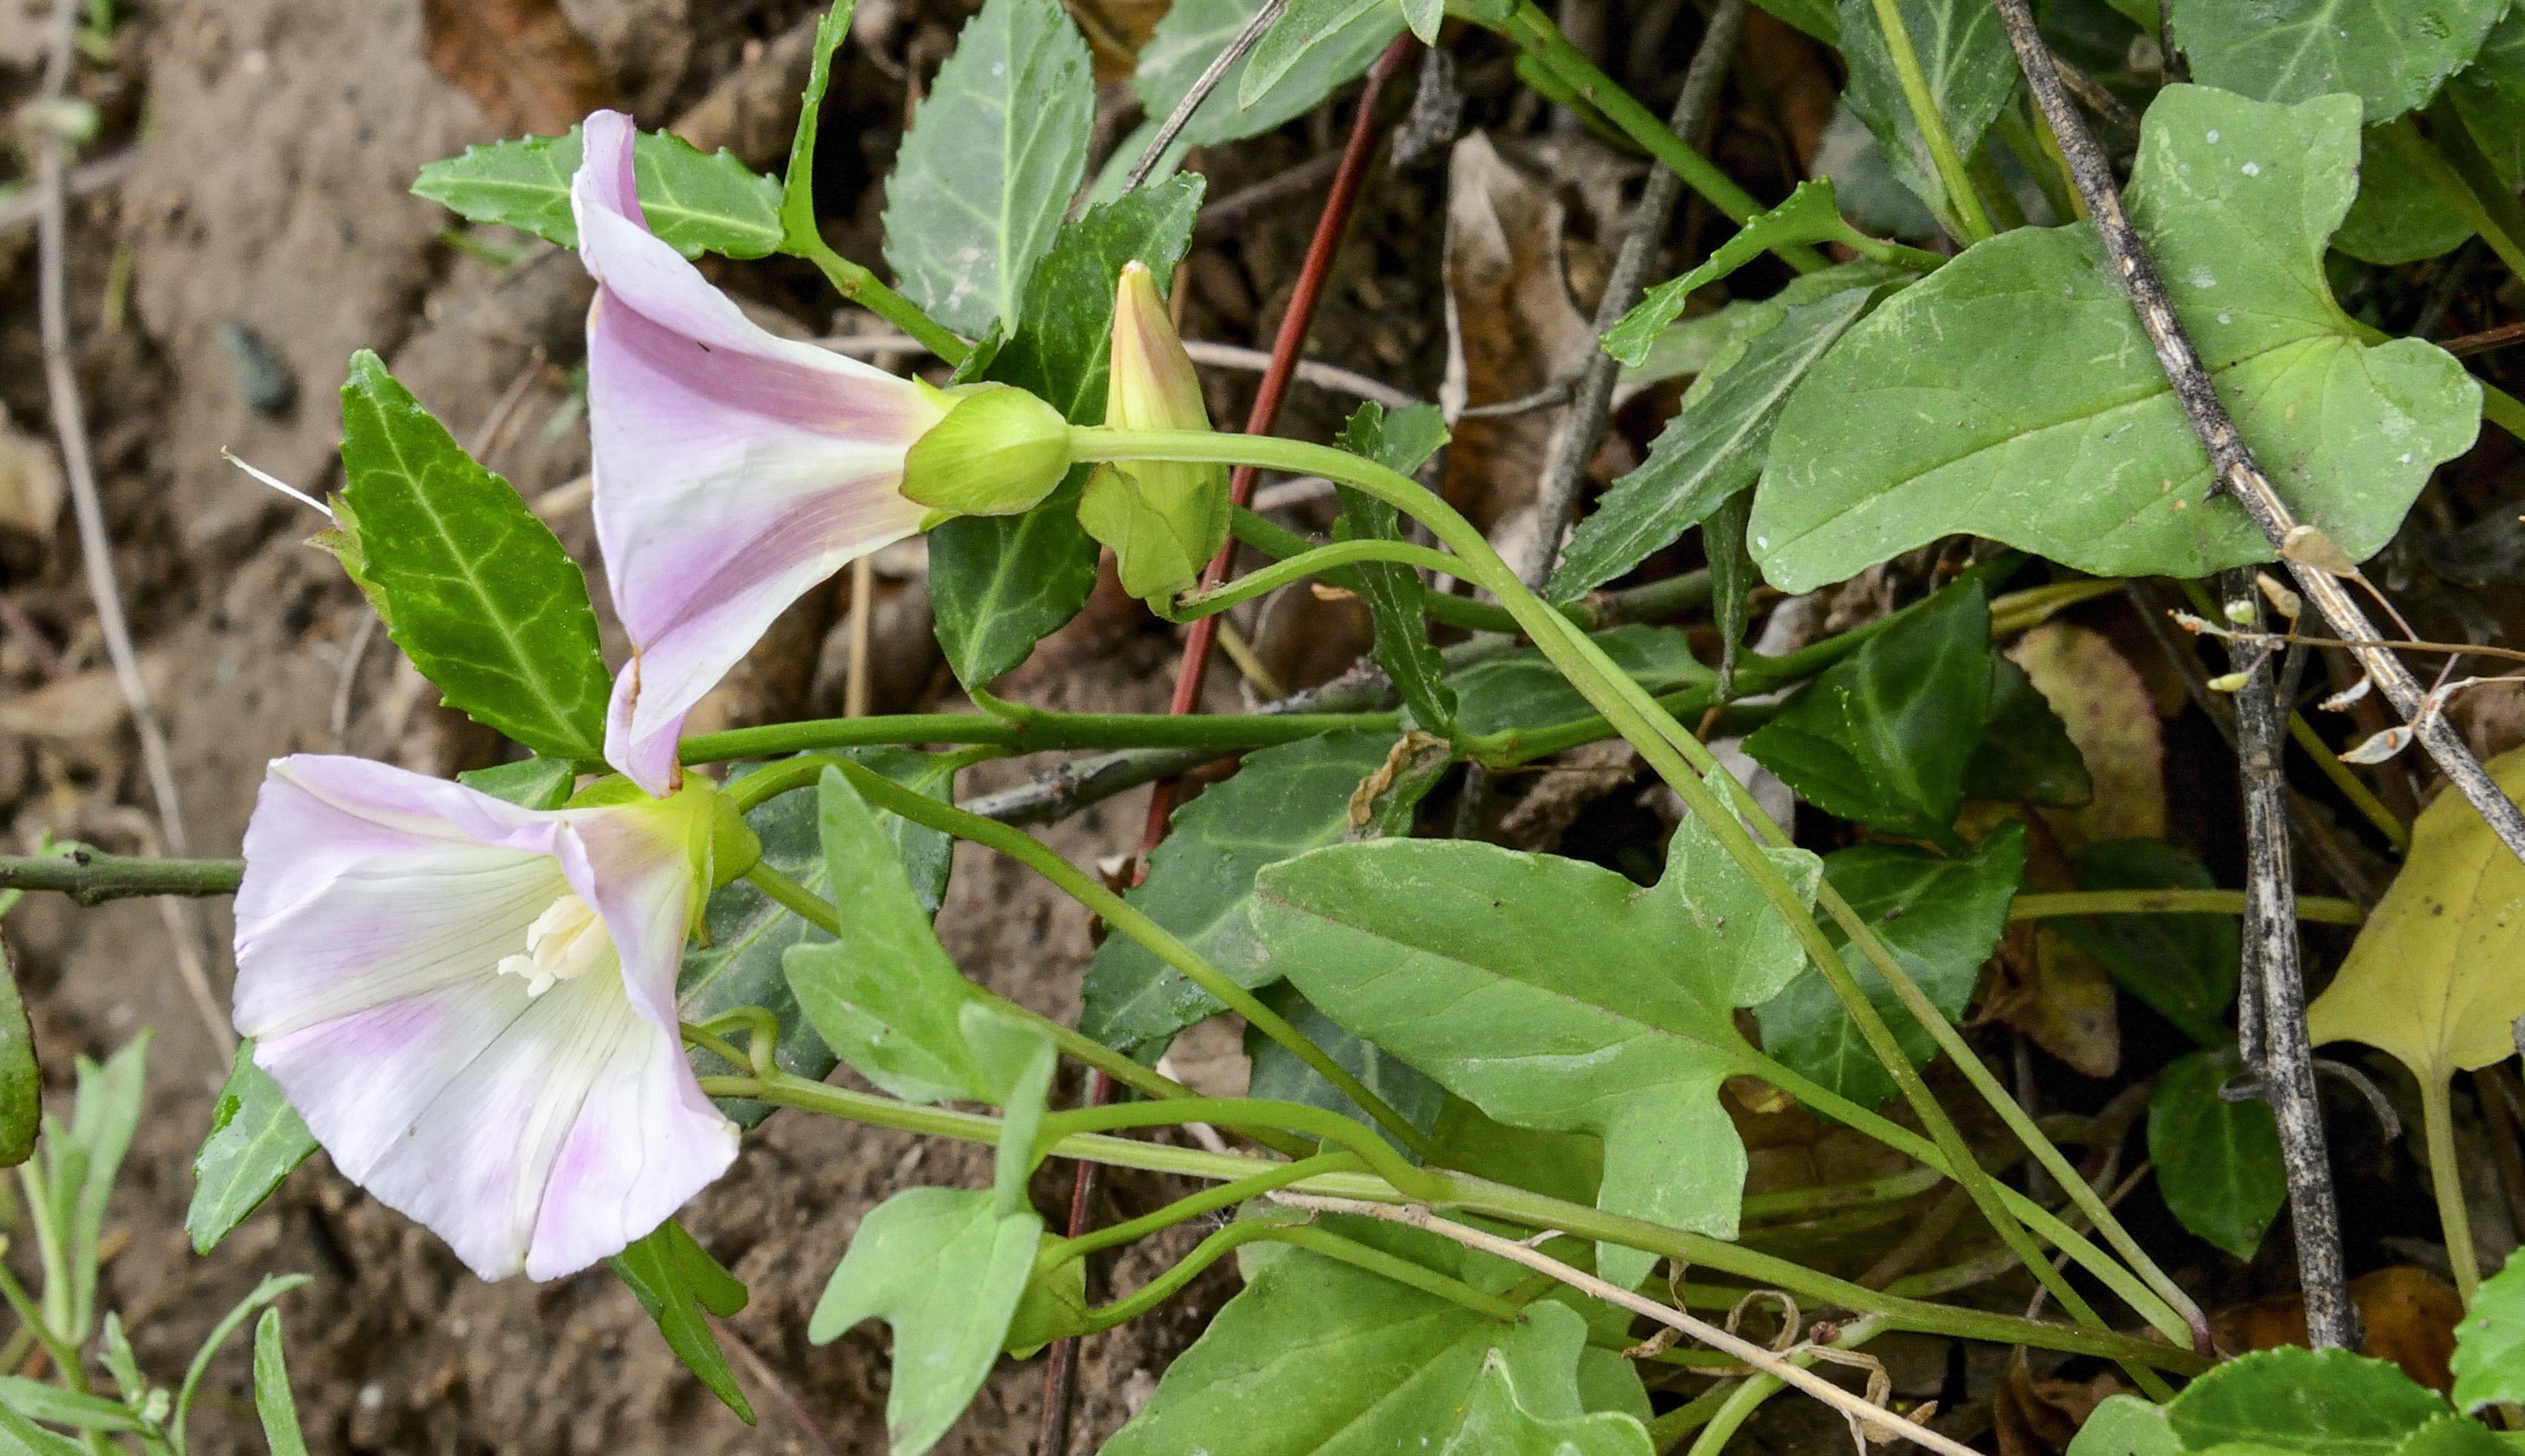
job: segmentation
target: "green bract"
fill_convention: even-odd
[[[1815,367],[1783,412],[1752,520],[1752,553],[1775,587],[1802,592],[1955,531],[1993,537],[2092,573],[2196,575],[2272,556],[2240,507],[2206,495],[2207,464],[2088,224],[2009,232],[1976,247],[1878,310]],[[2292,106],[2259,103],[2194,85],[2165,89],[2150,111],[2131,190],[2130,211],[2241,430],[2296,514],[2361,559],[2382,547],[2434,466],[2469,448],[2479,425],[2480,387],[2443,351],[2409,338],[2373,346],[2332,300],[2322,272],[2323,246],[2354,191],[2358,111],[2352,99],[2330,96]]]
[[[983,384],[963,395],[908,452],[902,490],[907,498],[945,512],[967,515],[1013,515],[1028,510],[1058,487],[1069,466],[1068,424],[1059,412],[1028,392],[1006,385]]]

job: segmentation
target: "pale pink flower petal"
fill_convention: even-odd
[[[852,559],[913,533],[925,512],[899,493],[905,453],[944,413],[921,386],[804,342],[776,338],[754,323],[678,253],[649,232],[632,185],[632,123],[618,112],[598,111],[584,122],[584,159],[571,189],[583,262],[600,286],[589,319],[589,411],[593,445],[594,513],[614,602],[635,653],[617,682],[605,745],[608,759],[655,795],[675,783],[674,742],[684,715],[748,651],[785,607]]]
[[[573,1272],[642,1237],[724,1170],[736,1151],[736,1129],[703,1096],[680,1048],[671,996],[691,906],[691,861],[660,805],[644,804],[529,812],[461,787],[361,759],[300,755],[272,764],[246,838],[247,872],[237,899],[236,1025],[346,1177],[440,1235],[484,1279],[524,1271],[539,1280]],[[592,908],[612,950],[539,995],[501,963],[527,950],[529,927],[570,895]]]

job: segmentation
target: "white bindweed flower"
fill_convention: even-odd
[[[737,1151],[737,1130],[703,1094],[682,1050],[674,998],[675,977],[712,854],[713,795],[700,784],[674,798],[547,811],[525,809],[459,785],[358,758],[302,754],[272,762],[245,838],[246,873],[236,900],[235,1025],[345,1176],[435,1232],[482,1278],[553,1278],[579,1270],[646,1235],[725,1169]]]

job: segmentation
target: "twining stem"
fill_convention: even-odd
[[[2207,913],[2242,916],[2249,906],[2246,891],[2147,889],[2019,895],[2010,904],[2008,918],[2011,922],[2078,915],[2148,913]],[[2354,900],[2325,897],[2300,897],[2297,906],[2299,920],[2354,927],[2364,923],[2365,912]]]
[[[984,846],[1027,865],[1177,971],[1325,1078],[1414,1152],[1425,1157],[1435,1149],[1425,1134],[1260,999],[1113,891],[1023,831],[938,801],[847,759],[811,755],[782,760],[732,785],[728,793],[748,795],[740,808],[816,782],[826,767],[840,772],[867,802],[901,817]]]
[[[1907,106],[1931,157],[1955,218],[1962,226],[1966,245],[1993,237],[1995,231],[1969,177],[1923,71],[1897,0],[1873,0],[1877,23]]]
[[[679,745],[679,756],[686,765],[867,746],[951,744],[998,747],[1014,752],[1142,748],[1195,748],[1215,750],[1222,754],[1268,747],[1346,728],[1395,732],[1400,719],[1392,712],[1196,715],[1067,712],[1005,705],[1013,711],[985,713],[927,713],[808,720],[686,737]]]
[[[2473,1304],[2480,1282],[2479,1264],[2471,1232],[2454,1135],[2449,1081],[2424,1070],[2419,1073],[2423,1125],[2434,1193],[2452,1274],[2461,1299],[2467,1309]]]
[[[783,243],[783,250],[815,264],[839,294],[882,316],[951,365],[964,363],[971,347],[875,276],[869,268],[839,256],[815,232],[793,230]]]
[[[1044,1120],[1038,1141],[1048,1144],[1069,1135],[1205,1122],[1227,1127],[1262,1127],[1294,1132],[1344,1147],[1379,1179],[1409,1196],[1425,1198],[1442,1191],[1444,1185],[1401,1157],[1373,1130],[1350,1117],[1312,1105],[1270,1099],[1199,1097],[1170,1103],[1138,1102],[1086,1106],[1049,1114]]]
[[[1769,1397],[1785,1387],[1785,1382],[1772,1373],[1757,1371],[1727,1391],[1722,1403],[1706,1422],[1687,1456],[1719,1456],[1744,1422]],[[1868,1317],[1844,1326],[1839,1335],[1829,1342],[1829,1349],[1853,1350],[1885,1333],[1883,1321]],[[1791,1353],[1786,1357],[1801,1368],[1810,1367],[1819,1357],[1810,1350]]]
[[[1786,921],[1934,1139],[1975,1204],[2073,1316],[2101,1329],[2102,1320],[2042,1254],[2002,1198],[1797,891],[1701,777],[1717,766],[1713,757],[1584,634],[1527,591],[1472,524],[1407,477],[1342,451],[1294,441],[1192,432],[1126,432],[1079,427],[1071,432],[1073,461],[1157,460],[1252,462],[1296,473],[1314,473],[1357,487],[1415,516],[1462,559],[1461,574],[1499,597],[1553,662],[1660,774]],[[2182,1318],[2167,1335],[2205,1340],[2207,1325],[2188,1298],[2147,1256],[1900,966],[1869,926],[1827,884],[1820,897],[1858,947],[2048,1169],[2053,1167],[2115,1247]],[[1749,801],[1745,809],[1780,844],[1787,837]]]
[[[1373,539],[1361,539],[1314,547],[1213,590],[1185,595],[1164,615],[1179,623],[1216,613],[1298,581],[1364,561],[1390,561],[1445,573],[1455,572],[1461,563],[1448,554],[1405,543]]]
[[[1664,1227],[1458,1172],[1424,1168],[1430,1206],[1459,1210],[1534,1229],[1645,1250],[1769,1287],[1785,1288],[1803,1299],[1887,1315],[1893,1328],[2005,1344],[2012,1343],[2132,1361],[2182,1374],[2198,1374],[2211,1362],[2187,1350],[2132,1336],[1892,1296],[1726,1240]],[[712,1096],[759,1100],[881,1127],[995,1146],[1002,1127],[999,1118],[941,1107],[920,1106],[781,1073],[767,1080],[743,1076],[702,1078],[700,1090]],[[1265,1159],[1088,1133],[1065,1135],[1044,1151],[1051,1156],[1220,1182],[1243,1180],[1277,1166]],[[1395,1202],[1411,1200],[1372,1174],[1338,1172],[1315,1176],[1292,1187],[1325,1196]]]
[[[1319,1154],[1284,1164],[1243,1179],[1211,1187],[1176,1200],[1138,1218],[1111,1225],[1072,1238],[1048,1240],[1038,1256],[1038,1268],[1048,1268],[1145,1238],[1192,1218],[1230,1208],[1256,1197],[1328,1173],[1357,1171],[1363,1166],[1355,1153]]]
[[[1114,1328],[1161,1305],[1220,1257],[1247,1243],[1258,1241],[1284,1242],[1343,1262],[1434,1295],[1502,1322],[1514,1323],[1521,1313],[1519,1305],[1408,1260],[1310,1225],[1240,1222],[1208,1237],[1181,1260],[1140,1289],[1089,1314],[1086,1334]]]

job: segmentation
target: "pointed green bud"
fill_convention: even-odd
[[[1227,539],[1230,511],[1226,468],[1213,463],[1137,461],[1101,465],[1086,485],[1078,518],[1091,536],[1115,551],[1125,591],[1145,600],[1194,586],[1204,565]],[[1197,376],[1147,267],[1135,261],[1124,267],[1118,279],[1110,359],[1106,425],[1122,430],[1208,430],[1210,426]]]
[[[989,383],[953,390],[949,413],[914,444],[906,456],[902,492],[907,499],[952,515],[1019,514],[1041,501],[1061,482],[1070,463],[1069,424],[1059,412],[1027,391],[1003,384]]]

